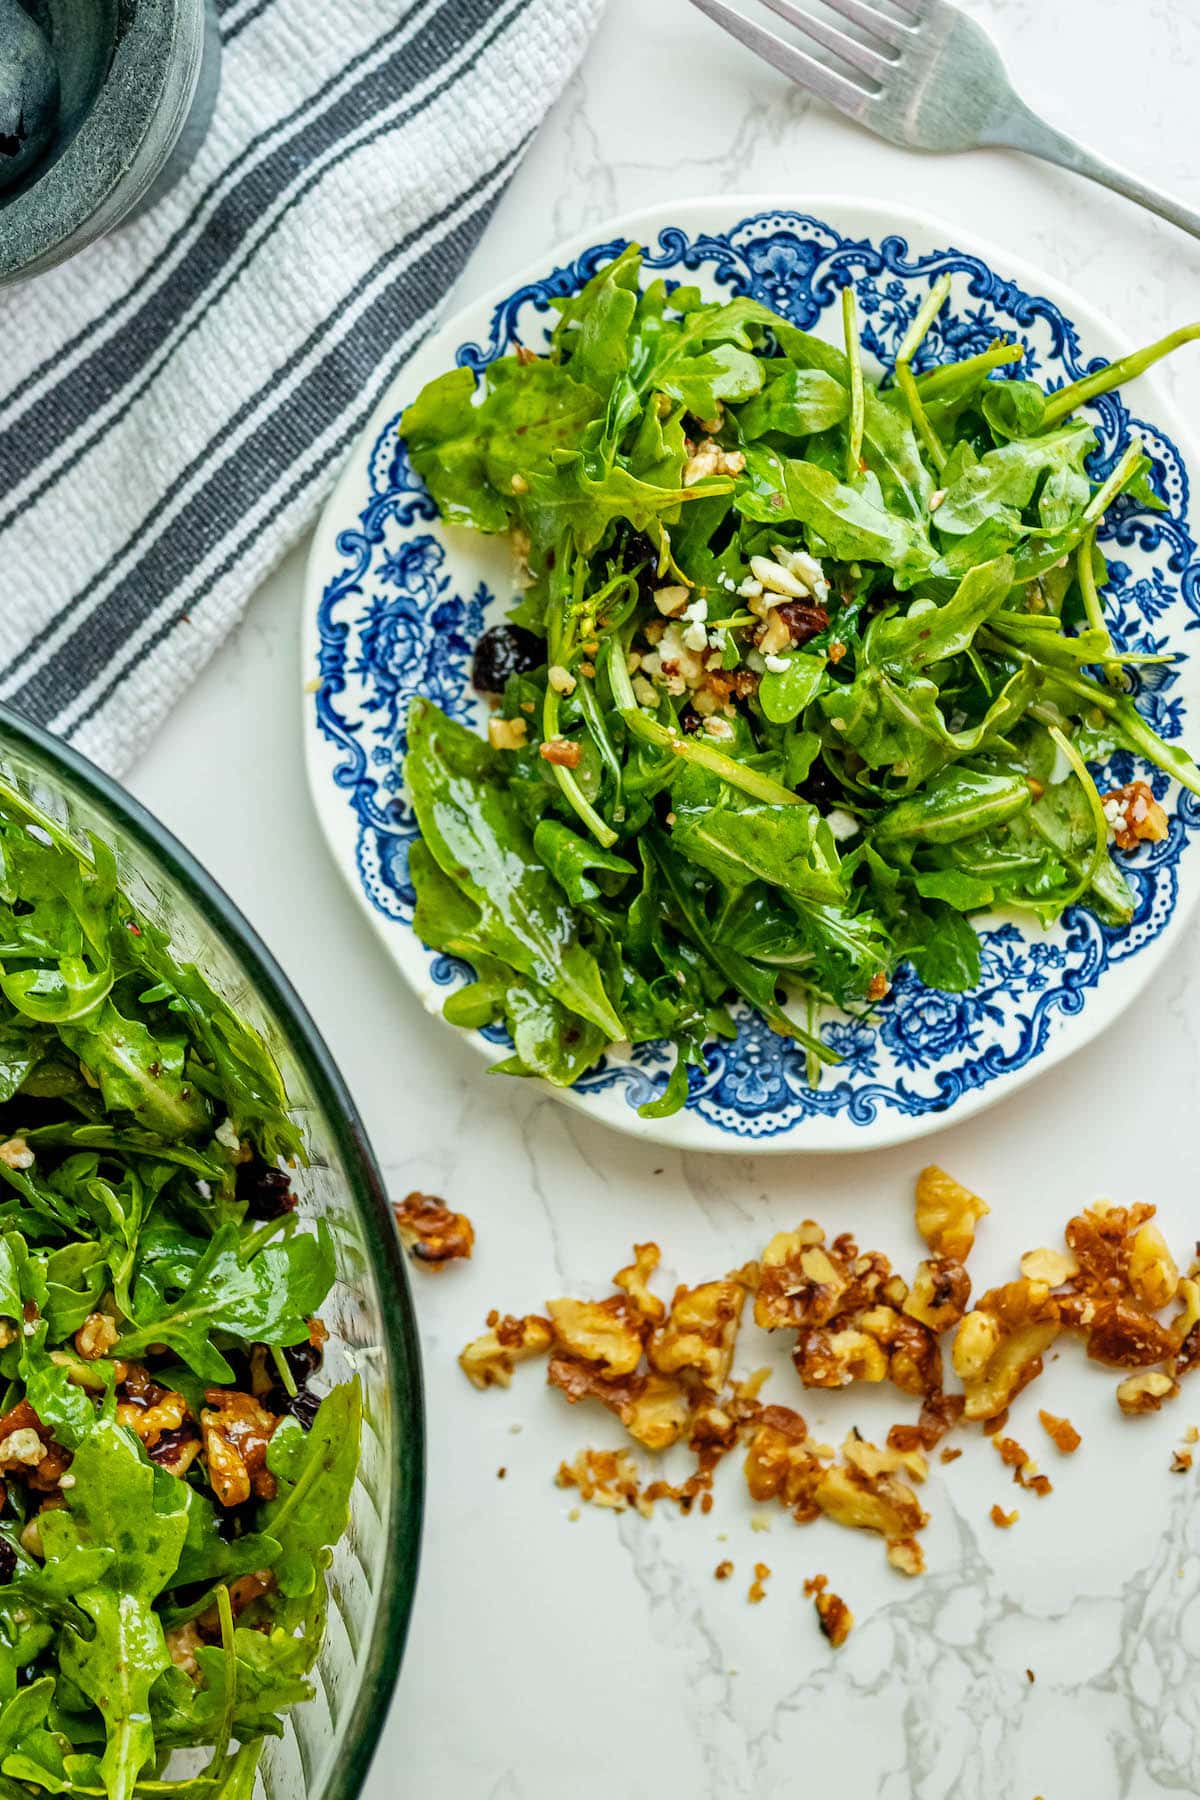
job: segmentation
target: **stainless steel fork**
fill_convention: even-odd
[[[1042,120],[1015,93],[995,44],[981,27],[948,0],[897,0],[894,12],[870,0],[817,0],[855,29],[847,31],[799,0],[760,0],[805,40],[792,43],[749,18],[725,0],[693,0],[693,4],[746,46],[796,82],[889,141],[925,151],[954,151],[985,145],[1013,146],[1095,180],[1200,238],[1200,213],[1108,162]]]

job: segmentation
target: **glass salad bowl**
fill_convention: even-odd
[[[308,1167],[292,1172],[301,1213],[326,1218],[335,1244],[338,1278],[321,1314],[330,1333],[324,1370],[330,1384],[359,1376],[363,1393],[362,1457],[351,1500],[349,1529],[332,1554],[327,1635],[311,1677],[317,1697],[288,1714],[283,1738],[266,1740],[257,1790],[269,1800],[351,1800],[361,1789],[399,1668],[414,1592],[422,1518],[424,1462],[423,1404],[418,1344],[406,1270],[376,1161],[345,1085],[307,1011],[266,948],[225,893],[157,820],[84,758],[0,707],[0,777],[74,834],[95,833],[115,851],[121,885],[137,907],[168,932],[179,960],[195,962],[221,996],[261,1032],[280,1066],[308,1154]]]

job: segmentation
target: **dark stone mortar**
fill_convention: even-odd
[[[156,200],[187,166],[207,131],[219,81],[220,41],[210,0],[21,0],[21,6],[51,41],[59,83],[57,116],[50,121],[45,147],[35,143],[18,178],[0,196],[0,284],[49,269]]]

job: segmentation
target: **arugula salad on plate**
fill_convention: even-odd
[[[94,838],[89,851],[0,782],[0,1795],[91,1794],[122,1800],[142,1792],[249,1796],[263,1737],[280,1734],[282,1713],[313,1693],[308,1677],[323,1640],[328,1552],[344,1531],[358,1456],[360,1406],[357,1382],[313,1392],[326,1334],[318,1313],[335,1276],[328,1229],[300,1224],[286,1168],[303,1155],[280,1075],[264,1044],[121,892],[111,851]],[[204,1750],[203,1768],[185,1780],[160,1779],[175,1750]]]
[[[1200,795],[1200,769],[1156,734],[1127,693],[1127,670],[1168,656],[1121,649],[1105,624],[1100,523],[1126,497],[1156,507],[1152,459],[1138,440],[1107,458],[1082,408],[1198,334],[1194,325],[1049,392],[1019,372],[1023,346],[1002,339],[960,362],[929,366],[921,345],[949,294],[949,276],[934,281],[883,379],[863,365],[852,287],[842,289],[844,347],[806,333],[749,296],[707,303],[696,288],[643,280],[640,251],[631,245],[560,306],[545,355],[522,348],[489,364],[482,385],[468,366],[431,380],[401,417],[410,459],[448,524],[510,536],[525,590],[507,622],[476,647],[474,685],[497,698],[486,743],[421,697],[409,709],[405,779],[421,835],[408,854],[420,938],[472,965],[476,979],[447,998],[445,1016],[466,1028],[503,1024],[513,1048],[497,1069],[570,1086],[614,1043],[670,1040],[679,1052],[665,1091],[641,1110],[657,1118],[679,1109],[711,1039],[734,1032],[728,1007],[740,998],[807,1051],[811,1081],[834,1056],[819,1028],[825,1006],[870,1016],[905,960],[929,987],[961,992],[979,978],[977,919],[1013,907],[1047,926],[1076,904],[1116,927],[1134,912],[1123,859],[1166,835],[1168,779]],[[1121,752],[1136,778],[1101,790],[1093,775]]]

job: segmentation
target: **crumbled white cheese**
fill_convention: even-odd
[[[763,658],[766,671],[772,673],[781,673],[786,672],[790,665],[790,658],[768,654]]]
[[[833,808],[826,816],[826,821],[836,841],[840,842],[858,834],[861,830],[860,822],[851,814],[840,808]]]
[[[705,720],[703,728],[704,734],[718,741],[729,741],[733,739],[735,734],[733,725],[726,719],[720,716],[715,715]]]

